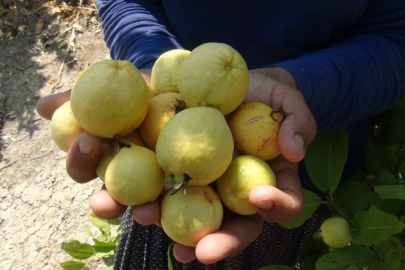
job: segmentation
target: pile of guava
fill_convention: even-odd
[[[117,60],[105,60],[92,64],[79,75],[72,88],[71,99],[56,110],[51,120],[51,133],[56,145],[63,151],[67,151],[77,136],[85,131],[103,139],[103,150],[95,172],[104,183],[107,191],[116,202],[123,205],[141,205],[155,200],[163,194],[161,206],[161,222],[164,230],[174,241],[194,248],[203,237],[220,229],[225,208],[241,215],[251,215],[256,213],[249,201],[249,192],[258,185],[276,185],[276,178],[267,161],[280,155],[277,137],[284,116],[263,103],[243,103],[249,88],[249,71],[243,58],[234,48],[222,43],[205,43],[191,51],[175,50],[162,54],[153,66],[150,87],[132,62]]]

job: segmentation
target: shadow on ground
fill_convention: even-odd
[[[81,9],[77,1],[60,2],[62,1],[29,0],[4,0],[0,6],[0,136],[5,122],[10,120],[18,122],[18,132],[25,131],[31,136],[37,129],[38,116],[35,112],[35,105],[40,96],[39,90],[45,86],[49,86],[53,93],[60,87],[58,74],[63,62],[64,71],[75,68],[75,51],[67,53],[69,41],[72,35],[73,24],[76,20],[78,11],[81,11],[79,25],[88,25],[90,20],[97,21],[98,17],[92,1],[83,1]],[[1,140],[3,135],[0,139],[0,152],[5,148]],[[80,35],[79,31],[74,32]]]

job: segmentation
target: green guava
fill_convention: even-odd
[[[206,185],[214,181],[224,173],[232,160],[234,145],[232,135],[223,115],[217,109],[206,107],[195,107],[186,109],[179,112],[164,125],[158,137],[156,148],[156,152],[158,163],[168,176],[166,180],[167,187],[176,190],[180,189],[184,183],[185,188],[187,184],[201,186]]]
[[[164,173],[157,163],[156,154],[151,150],[131,143],[129,147],[122,147],[119,151],[109,163],[105,173],[105,184],[108,191],[115,200],[124,205],[139,205],[156,200],[164,188]]]
[[[187,189],[187,194],[179,193],[172,195],[168,193],[164,196],[161,207],[161,220],[163,229],[167,235],[175,241],[186,246],[195,247],[200,240],[205,236],[211,233],[218,231],[221,225],[223,217],[223,208],[218,194],[209,186],[189,186]]]
[[[324,242],[329,246],[336,249],[346,247],[350,243],[352,235],[349,224],[344,218],[340,217],[331,217],[324,221],[320,229],[320,234]]]
[[[259,158],[249,155],[241,155],[234,158],[224,174],[216,181],[217,191],[224,205],[233,212],[243,215],[250,215],[256,213],[256,211],[251,205],[249,201],[249,194],[254,188],[260,185],[267,185],[276,186],[276,178],[272,170],[268,164]]]

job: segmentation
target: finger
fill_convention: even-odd
[[[151,71],[153,70],[149,69],[140,69],[139,71],[142,76],[147,84],[150,86],[151,84]]]
[[[89,201],[89,205],[93,212],[99,217],[104,219],[111,220],[115,219],[122,215],[125,211],[127,207],[119,203],[113,199],[106,189],[101,190],[96,192],[91,196]]]
[[[287,109],[286,111],[287,115],[280,127],[278,139],[279,147],[281,152],[285,158],[292,162],[298,162],[304,159],[306,150],[310,142],[314,140],[317,130],[316,123],[312,114],[308,109],[304,108],[300,111],[297,111],[289,114]]]
[[[292,162],[299,162],[304,158],[306,149],[309,143],[315,138],[317,129],[315,120],[311,112],[307,106],[302,94],[299,90],[293,88],[283,83],[280,83],[275,86],[273,93],[271,102],[274,109],[282,106],[286,115],[280,127],[278,139],[279,147],[281,152],[285,158]]]
[[[161,204],[160,198],[156,200],[142,205],[136,206],[135,205],[132,211],[132,215],[135,221],[142,225],[149,225],[156,224],[161,227],[160,216],[160,202]]]
[[[177,261],[181,262],[182,263],[188,263],[195,259],[196,259],[196,257],[195,248],[193,247],[186,246],[176,243],[173,247],[173,254]]]
[[[197,245],[196,250],[196,256],[199,261],[206,264],[211,264],[228,257],[234,256],[244,249],[251,243],[258,238],[262,231],[263,227],[263,220],[257,215],[253,215],[249,216],[238,216],[228,221],[224,222],[219,231],[208,235],[201,239]]]
[[[96,170],[96,166],[101,154],[102,148],[102,143],[101,139],[86,132],[79,135],[73,143],[69,150],[67,154],[66,161],[67,171],[71,178],[76,181],[80,183],[84,183],[96,178],[97,178]]]
[[[67,102],[70,98],[71,90],[68,90],[68,91],[40,98],[36,104],[36,109],[40,116],[46,119],[50,120],[55,110],[60,107],[63,103]]]
[[[280,169],[276,171],[277,187],[269,186],[258,186],[251,191],[249,195],[249,200],[251,204],[260,215],[264,219],[269,222],[280,223],[287,223],[293,221],[301,214],[304,205],[301,185],[296,169],[287,166],[282,169],[280,165]]]

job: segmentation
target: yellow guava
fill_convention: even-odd
[[[158,162],[167,175],[166,180],[166,185],[167,189],[173,187],[172,183],[176,183],[175,190],[181,189],[183,183],[198,186],[206,185],[216,180],[227,168],[232,160],[233,152],[233,142],[232,135],[223,115],[216,109],[205,107],[196,107],[194,108],[189,108],[178,113],[164,126],[159,135],[156,147],[156,151]]]
[[[205,43],[194,49],[184,60],[179,70],[179,92],[188,107],[193,107],[206,106],[216,108],[226,115],[235,110],[243,101],[247,93],[249,86],[249,75],[247,66],[242,56],[234,49],[230,46],[222,43]]]
[[[63,104],[53,113],[50,124],[51,134],[53,140],[58,147],[65,152],[67,152],[74,141],[77,137],[79,135],[85,131],[79,124],[76,120],[71,110],[70,101],[68,101]]]
[[[105,138],[103,141],[102,151],[99,159],[96,166],[96,173],[99,178],[103,181],[105,180],[105,173],[109,163],[118,153],[119,149],[118,143],[114,139]],[[140,134],[138,129],[137,129],[123,137],[129,142],[142,147],[147,147]]]
[[[76,119],[81,126],[90,133],[96,136],[104,138],[112,138],[117,135],[123,136],[129,133],[138,127],[143,120],[147,112],[150,94],[146,82],[137,69],[130,61],[107,60],[103,60],[92,65],[83,71],[76,80],[73,85],[71,95],[71,105],[72,111]]]
[[[151,150],[155,151],[157,140],[161,130],[164,126],[176,113],[184,108],[184,102],[181,102],[181,97],[179,93],[171,92],[167,92],[156,96],[150,100],[149,105],[148,111],[146,116],[139,128],[141,135],[145,142]]]
[[[272,170],[268,164],[262,160],[256,157],[248,155],[242,155],[234,158],[225,173],[220,176],[216,181],[217,191],[224,205],[233,212],[243,215],[249,215],[257,213],[255,209],[251,205],[249,201],[249,194],[254,188],[260,185],[267,185],[276,186],[276,178]]]
[[[175,241],[183,245],[188,246],[195,247],[200,240],[205,236],[211,233],[218,231],[221,225],[223,217],[223,208],[218,194],[209,186],[190,186],[187,191],[187,195],[183,195],[182,193],[178,193],[171,196],[168,192],[164,197],[161,206],[161,221],[163,229],[167,235]]]
[[[151,75],[151,87],[157,95],[168,92],[179,92],[178,85],[178,72],[181,65],[184,60],[190,53],[190,51],[182,49],[175,49],[164,53],[158,58],[152,68]]]
[[[277,111],[262,103],[252,102],[244,104],[232,113],[232,116],[229,122],[229,126],[231,130],[235,144],[235,148],[243,154],[255,156],[266,161],[277,157],[280,153],[278,142],[278,134],[284,115],[283,110]]]
[[[164,188],[164,172],[159,166],[156,159],[156,155],[152,150],[132,144],[130,146],[121,148],[116,156],[112,159],[107,168],[105,175],[105,184],[108,191],[115,200],[124,205],[139,205],[156,200]]]
[[[157,95],[155,93],[149,85],[147,85],[148,90],[149,94],[149,100],[150,100]]]
[[[352,235],[349,224],[344,218],[340,217],[331,217],[324,221],[321,226],[320,231],[321,229],[320,235],[325,243],[332,248],[338,249],[346,247],[350,243]]]

